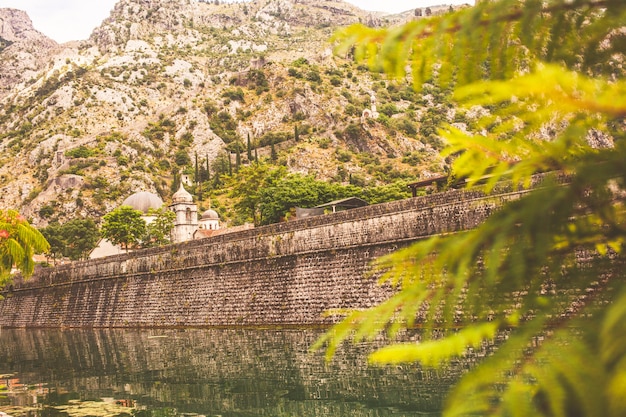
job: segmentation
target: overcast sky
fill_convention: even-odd
[[[94,28],[98,26],[110,13],[117,0],[0,0],[0,8],[8,7],[24,10],[28,13],[36,29],[60,43],[72,40],[83,40],[88,38]],[[444,4],[456,4],[473,3],[473,0],[345,0],[365,10],[382,11],[393,13],[404,11],[415,8]]]

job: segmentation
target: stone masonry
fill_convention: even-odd
[[[272,225],[169,246],[38,270],[30,280],[16,283],[0,302],[0,327],[163,327],[186,326],[294,326],[331,324],[339,318],[323,314],[330,309],[365,308],[374,305],[393,293],[393,288],[377,286],[375,277],[366,277],[371,262],[380,256],[428,236],[474,228],[505,201],[517,198],[525,192],[504,189],[496,195],[486,196],[479,191],[457,190]]]

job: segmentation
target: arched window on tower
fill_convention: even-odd
[[[186,221],[189,223],[191,223],[192,219],[192,215],[191,210],[192,209],[188,208],[186,210]]]

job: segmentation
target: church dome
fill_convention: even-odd
[[[149,192],[144,191],[142,192],[138,192],[126,198],[122,203],[123,206],[129,206],[146,214],[150,209],[160,209],[164,204],[161,198],[157,195]]]
[[[184,189],[182,182],[181,183],[179,189],[176,193],[174,193],[172,197],[173,203],[191,203],[193,202],[193,198],[191,194]]]
[[[202,220],[219,220],[219,216],[218,214],[215,210],[209,209],[202,214],[201,219]]]

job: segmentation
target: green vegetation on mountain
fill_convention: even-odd
[[[273,165],[288,180],[290,175],[298,174],[340,187],[374,188],[421,179],[446,172],[447,162],[437,154],[442,142],[437,130],[442,123],[456,118],[446,94],[434,80],[419,93],[377,71],[331,54],[328,39],[336,28],[361,21],[373,25],[402,21],[402,16],[380,18],[338,1],[330,11],[324,1],[273,1],[238,4],[195,3],[179,0],[149,4],[134,0],[120,0],[107,20],[85,41],[39,52],[48,58],[34,62],[35,69],[24,70],[23,83],[6,84],[0,91],[0,184],[3,206],[16,208],[40,227],[81,217],[98,222],[132,192],[143,190],[155,191],[167,202],[181,174],[189,175],[196,186],[192,188],[201,206],[218,205],[223,219],[233,225],[255,216],[239,211],[237,200],[230,197],[240,172],[258,162]],[[8,49],[27,51],[38,47],[31,38],[13,43],[0,57],[0,66],[14,59]],[[266,218],[285,218],[281,211]]]

